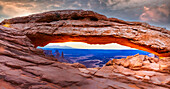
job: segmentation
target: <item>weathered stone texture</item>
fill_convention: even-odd
[[[125,59],[117,60],[115,59],[106,64],[110,66],[105,66],[101,68],[85,68],[85,66],[80,64],[70,64],[62,63],[58,62],[55,58],[45,56],[42,50],[34,48],[37,46],[45,45],[51,42],[65,42],[73,40],[74,41],[84,41],[92,44],[96,43],[103,44],[110,43],[114,42],[129,46],[132,46],[136,48],[142,47],[156,54],[164,56],[169,56],[170,48],[170,36],[169,31],[162,28],[154,27],[144,23],[132,22],[128,22],[120,20],[113,18],[108,18],[104,16],[91,11],[76,10],[72,11],[54,11],[22,17],[5,20],[1,23],[0,30],[0,88],[4,89],[59,89],[63,88],[70,89],[93,89],[128,88],[126,89],[135,88],[142,88],[146,89],[150,88],[163,89],[168,89],[170,84],[169,79],[169,58],[167,57],[160,60],[156,58],[150,58],[146,56],[142,55],[137,55],[129,57]],[[9,24],[9,28],[1,26],[5,24]]]

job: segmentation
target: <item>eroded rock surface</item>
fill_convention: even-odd
[[[163,85],[169,87],[170,87],[170,69],[170,57],[163,58],[161,59],[149,57],[145,55],[137,55],[139,54],[133,56],[129,56],[125,59],[126,58],[119,59],[115,59],[111,60],[107,63],[105,67],[113,67],[113,69],[112,70],[117,73],[120,73],[126,76],[135,78],[135,79],[150,83],[161,85]],[[103,76],[106,74],[101,75]]]
[[[122,89],[120,88],[131,89],[133,88],[138,89],[142,88],[147,89],[153,88],[158,89],[167,89],[170,87],[169,76],[169,58],[158,59],[150,58],[146,56],[142,55],[137,55],[120,60],[119,61],[115,59],[106,64],[110,66],[105,66],[101,68],[86,68],[80,64],[72,64],[62,63],[58,62],[56,58],[50,57],[46,57],[41,49],[35,49],[35,46],[42,45],[35,42],[38,40],[32,38],[39,37],[40,41],[38,42],[44,41],[43,45],[49,42],[56,42],[60,39],[53,40],[53,36],[59,37],[61,40],[68,39],[64,41],[72,40],[79,41],[76,37],[81,37],[84,39],[89,36],[92,38],[98,37],[96,35],[100,36],[106,34],[104,38],[110,38],[108,39],[101,39],[97,42],[105,43],[109,43],[109,39],[112,39],[111,41],[119,42],[118,40],[123,41],[120,39],[127,39],[134,43],[139,41],[139,45],[141,40],[144,44],[142,45],[149,44],[152,46],[151,42],[143,40],[142,39],[137,41],[132,39],[139,39],[142,35],[152,36],[153,43],[158,46],[156,49],[156,53],[162,53],[169,52],[169,44],[166,42],[169,41],[169,34],[167,30],[162,30],[154,29],[150,27],[142,26],[141,23],[135,23],[125,22],[120,20],[114,19],[108,19],[104,16],[93,12],[75,11],[63,11],[56,12],[54,11],[36,15],[32,15],[27,17],[23,17],[6,20],[1,23],[2,24],[10,23],[11,28],[7,28],[3,26],[0,26],[0,88],[5,89],[59,89],[63,88],[68,89],[113,89],[115,88]],[[122,32],[120,28],[124,29],[123,26],[127,27],[131,26],[135,26],[143,28],[147,28],[145,33],[129,28],[131,30],[128,34],[124,35],[120,32]],[[133,36],[133,30],[135,34],[139,34],[139,38],[136,35],[135,38],[127,38],[126,35]],[[158,40],[162,43],[156,43],[156,38],[153,37],[158,37]],[[90,40],[85,39],[89,42],[93,42],[90,38]],[[106,37],[110,34],[114,35],[112,36]],[[40,39],[40,35],[41,36],[44,40]],[[57,16],[63,16],[63,18],[59,17]],[[109,22],[112,25],[108,25]],[[110,29],[114,29],[116,30],[108,30]],[[154,33],[152,35],[150,31]],[[48,38],[44,38],[42,37],[50,37]],[[115,37],[114,41],[112,37]],[[66,34],[67,36],[61,35]],[[115,28],[117,26],[117,31]],[[161,51],[161,46],[163,48]],[[81,14],[74,14],[79,13]]]
[[[33,44],[36,46],[44,46],[48,44],[48,43],[59,42],[77,41],[81,42],[85,42],[91,44],[98,44],[117,43],[135,48],[153,53],[159,56],[170,56],[170,31],[167,30],[163,28],[151,26],[150,25],[146,23],[134,22],[129,22],[121,20],[114,18],[108,18],[105,16],[91,11],[75,10],[63,10],[59,11],[53,11],[37,14],[32,15],[23,17],[19,17],[11,19],[7,19],[1,22],[2,25],[8,24],[12,28],[13,28],[17,29],[21,31],[31,39]]]

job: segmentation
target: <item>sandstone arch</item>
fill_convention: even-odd
[[[142,50],[152,53],[161,57],[166,57],[170,56],[170,31],[167,30],[163,28],[151,26],[150,25],[146,23],[134,22],[130,22],[121,20],[114,18],[108,18],[105,16],[91,11],[75,10],[62,10],[60,11],[54,11],[37,14],[32,15],[23,17],[19,17],[2,21],[1,24],[10,24],[11,28],[14,28],[20,30],[26,34],[32,41],[32,43],[36,46],[44,46],[49,43],[74,41],[83,42],[91,44],[101,44],[114,43],[118,43],[122,45],[128,46]]]
[[[141,29],[135,29],[131,28],[132,32],[141,34],[138,36],[146,34],[145,38],[150,37],[153,38],[153,42],[158,46],[154,52],[165,53],[165,52],[169,53],[169,31],[161,28],[160,29],[141,23],[127,22],[115,19],[108,19],[103,16],[90,11],[54,11],[52,12],[46,12],[47,16],[43,14],[33,15],[26,17],[22,17],[6,20],[1,23],[0,28],[0,88],[19,89],[59,89],[64,88],[75,89],[79,88],[84,89],[93,89],[124,88],[169,88],[169,60],[168,56],[165,60],[161,59],[160,64],[153,63],[149,63],[159,65],[168,70],[165,71],[159,68],[158,70],[154,71],[148,71],[147,69],[142,72],[147,74],[151,79],[148,81],[138,79],[134,74],[132,70],[125,68],[121,66],[117,66],[117,70],[114,66],[106,66],[100,69],[96,68],[79,68],[82,66],[71,64],[59,63],[56,59],[47,57],[43,53],[43,51],[35,48],[35,46],[42,45],[42,46],[50,42],[55,42],[59,41],[62,42],[61,38],[66,40],[63,41],[83,41],[89,43],[95,43],[93,38],[102,44],[109,43],[104,39],[113,39],[112,42],[117,39],[120,39],[114,42],[124,41],[131,42],[138,45],[143,44],[147,44],[150,40],[146,41],[142,39],[138,40],[134,40],[138,37],[132,39],[130,33],[125,35],[121,35],[122,29],[116,30],[116,28],[124,26],[129,27],[137,26],[147,28],[146,32]],[[81,16],[80,21],[71,19],[73,17],[67,17],[72,15],[73,12],[79,14],[73,16]],[[64,17],[67,12],[66,18],[62,18],[62,20],[56,21],[56,12],[58,17],[61,13]],[[125,71],[125,74],[117,73],[112,71],[118,71],[118,69]],[[155,37],[165,44],[156,43]],[[109,28],[104,33],[102,28]],[[45,43],[37,43],[36,44],[37,40]],[[141,71],[136,71],[140,76]],[[115,30],[109,30],[114,26]],[[80,35],[80,29],[84,35]],[[88,21],[86,22],[90,24],[85,24],[84,21]],[[5,23],[8,28],[3,26]],[[151,31],[154,34],[147,33]],[[79,30],[75,30],[77,26]],[[98,28],[100,30],[93,31]],[[45,21],[49,18],[52,18],[47,21]],[[84,30],[83,28],[88,29],[90,30]],[[59,39],[55,40],[57,36]],[[43,35],[46,39],[42,38]],[[109,34],[112,34],[111,38]],[[160,35],[154,35],[158,33]],[[155,47],[151,47],[152,50]],[[69,28],[71,26],[71,31]],[[161,49],[162,46],[164,50]],[[143,79],[148,79],[148,77]],[[95,19],[92,18],[95,16]],[[65,27],[68,27],[66,30]],[[82,12],[83,14],[81,17]],[[110,63],[107,64],[110,65]]]

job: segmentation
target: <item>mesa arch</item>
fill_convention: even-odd
[[[149,62],[149,66],[142,65],[142,67],[146,67],[145,72],[141,69],[137,71],[132,70],[126,67],[126,68],[120,65],[105,66],[99,69],[97,68],[83,68],[82,66],[78,66],[73,64],[67,64],[59,62],[56,59],[47,57],[44,55],[43,50],[37,49],[35,47],[36,43],[32,44],[34,41],[33,37],[38,37],[42,39],[42,35],[45,36],[49,36],[54,37],[55,35],[53,33],[58,30],[60,33],[62,26],[66,28],[65,24],[58,26],[54,26],[62,22],[54,19],[56,15],[52,15],[54,21],[50,22],[50,19],[46,22],[36,22],[35,19],[41,17],[46,16],[41,14],[37,17],[33,15],[31,18],[26,17],[15,19],[9,21],[14,21],[14,23],[11,22],[1,23],[0,28],[0,83],[1,81],[0,87],[6,88],[17,89],[56,89],[65,88],[74,89],[78,88],[85,89],[98,89],[119,88],[117,89],[124,88],[142,88],[147,89],[154,88],[161,89],[165,88],[169,89],[169,62],[170,58],[168,57],[162,58],[158,63],[154,62]],[[90,27],[92,28],[96,28],[101,20],[97,20],[98,19],[90,17],[86,19],[81,18],[79,19],[70,19],[71,22],[78,22],[76,23],[87,21],[92,23],[86,24],[84,28]],[[155,28],[151,27],[147,27],[152,31],[160,34],[158,37],[160,36],[160,41],[163,41],[167,50],[168,46],[166,42],[165,43],[163,38],[168,41],[169,34],[167,30],[163,30],[162,28],[153,30]],[[124,22],[120,20],[114,20],[115,24],[128,24],[128,26],[135,26],[140,25],[140,23],[136,23]],[[137,61],[136,57],[142,60],[144,57],[147,61],[155,58],[146,58],[148,56],[142,55],[133,56],[134,61]],[[100,29],[104,27],[109,27],[111,28],[108,24],[111,21],[103,20],[102,21],[107,22],[107,25],[107,26],[102,23],[101,24],[98,31],[104,33]],[[145,81],[141,74],[144,74],[144,76],[149,75],[150,80]],[[64,34],[64,31],[60,35],[58,34],[57,36],[61,36],[61,38],[66,37],[63,35],[72,36],[69,34]],[[118,36],[117,38],[120,38],[117,32],[116,32],[111,36]],[[70,22],[66,18],[62,20],[66,23]],[[134,76],[141,76],[143,80],[137,78]],[[10,26],[10,28],[7,28],[1,25],[7,24],[8,24],[4,26]],[[144,60],[138,64],[144,64]],[[158,65],[160,66],[150,66],[152,64]],[[126,70],[131,71],[128,75]],[[98,23],[94,27],[93,23]],[[50,40],[43,39],[45,42]],[[122,73],[115,72],[117,71],[122,71]],[[78,12],[86,12],[82,11],[75,11]],[[89,15],[92,14],[92,12],[89,12]],[[45,21],[46,19],[41,20],[39,21]],[[76,34],[71,35],[73,36],[77,36]],[[61,12],[66,13],[65,10]],[[25,23],[21,23],[21,22],[27,21]],[[150,34],[154,37],[156,35]],[[74,25],[70,26],[74,28]],[[144,25],[145,27],[150,25]],[[88,31],[86,34],[90,34]],[[161,39],[162,36],[166,36]],[[100,33],[98,36],[101,37]],[[65,31],[70,31],[69,29]],[[146,43],[147,43],[147,41],[143,41]],[[137,72],[135,74],[132,72]],[[19,23],[15,23],[18,21]],[[28,22],[33,21],[35,22]],[[137,29],[133,30],[136,31]],[[91,37],[94,38],[94,36]],[[155,40],[152,41],[155,42]]]
[[[91,11],[77,10],[63,10],[59,11],[53,11],[22,17],[13,18],[11,19],[7,19],[1,22],[1,25],[10,24],[10,28],[14,28],[19,30],[23,32],[27,37],[31,39],[32,45],[33,43],[35,47],[40,46],[44,46],[50,43],[72,42],[84,42],[90,44],[101,44],[116,43],[134,48],[150,52],[160,57],[169,57],[170,55],[170,31],[167,30],[163,28],[152,26],[146,23],[134,22],[130,22],[121,20],[114,18],[108,18],[105,16]]]

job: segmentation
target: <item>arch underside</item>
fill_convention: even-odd
[[[27,35],[31,40],[35,47],[40,46],[42,47],[48,44],[49,43],[56,43],[73,42],[82,42],[90,44],[102,44],[117,43],[121,45],[127,46],[133,48],[134,48],[145,51],[152,53],[160,57],[169,57],[170,55],[170,53],[169,52],[159,53],[159,50],[158,49],[154,49],[149,46],[139,44],[131,42],[133,41],[125,38],[121,38],[112,36],[77,36],[61,35],[62,34],[58,35],[53,35],[39,34],[41,33],[34,35]]]
[[[130,22],[121,20],[114,18],[108,18],[105,16],[91,11],[75,10],[64,10],[62,11],[54,11],[37,14],[32,15],[23,17],[19,17],[5,20],[0,23],[2,25],[9,24],[5,26],[7,26],[18,30],[22,32],[30,38],[32,43],[36,46],[34,47],[40,46],[44,46],[50,43],[72,42],[84,42],[90,44],[101,44],[116,43],[134,48],[152,53],[160,57],[169,57],[170,55],[170,31],[167,30],[163,28],[152,26],[146,23],[136,22]]]
[[[1,75],[2,85],[4,84],[10,87],[11,84],[15,88],[22,88],[26,89],[33,88],[88,88],[96,87],[93,85],[98,85],[105,86],[99,88],[107,88],[111,87],[116,88],[126,88],[131,83],[132,87],[147,88],[169,88],[169,82],[167,81],[169,72],[169,57],[163,59],[158,61],[153,59],[158,59],[156,58],[145,58],[145,61],[149,61],[149,64],[143,65],[144,63],[143,57],[140,57],[142,55],[133,56],[132,61],[134,57],[135,59],[134,65],[138,64],[138,65],[142,64],[140,71],[133,70],[129,67],[128,71],[132,72],[126,78],[128,66],[124,67],[118,60],[119,64],[114,65],[111,60],[111,66],[110,63],[106,63],[110,65],[100,68],[95,68],[91,70],[91,72],[89,68],[83,68],[76,65],[69,64],[65,63],[61,63],[56,60],[56,58],[50,57],[45,56],[42,50],[37,49],[34,47],[40,46],[44,46],[49,43],[76,42],[84,42],[90,44],[101,44],[116,43],[134,48],[135,48],[153,53],[159,56],[170,56],[170,43],[170,35],[167,30],[155,29],[154,31],[150,26],[146,24],[145,27],[141,25],[143,23],[136,23],[126,22],[121,20],[115,19],[110,20],[103,16],[92,12],[86,11],[55,11],[23,17],[16,18],[3,21],[0,26],[0,58],[1,60],[0,65]],[[147,75],[147,71],[154,74],[153,76],[149,76],[150,81],[145,81]],[[90,17],[90,20],[82,20],[84,15],[84,18]],[[11,28],[2,27],[7,23],[9,23],[6,26]],[[142,75],[139,73],[146,73],[146,75]],[[143,61],[138,61],[138,57]],[[138,77],[135,76],[139,76],[143,77],[142,79]],[[150,62],[150,60],[154,60],[154,62]],[[72,18],[77,19],[77,20],[72,20]],[[144,69],[142,67],[147,65]],[[119,75],[117,71],[121,72]],[[81,17],[79,20],[77,17]],[[144,79],[144,82],[140,81]],[[111,83],[114,86],[110,86]]]

